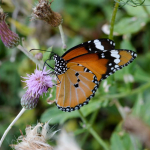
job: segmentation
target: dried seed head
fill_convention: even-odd
[[[134,117],[129,116],[129,117],[126,118],[123,123],[123,128],[128,132],[139,138],[144,145],[148,148],[150,148],[150,141],[149,143],[150,139],[150,127],[144,123],[141,119]]]
[[[22,135],[24,134],[21,132],[21,136],[19,136],[17,140],[17,144],[11,145],[10,146],[16,150],[54,150],[54,148],[50,145],[49,145],[47,141],[50,139],[52,139],[55,134],[59,130],[54,131],[53,132],[51,127],[50,129],[49,122],[48,122],[44,124],[43,123],[39,123],[34,127],[30,126],[26,127],[25,132],[26,130],[26,135]]]
[[[35,8],[33,8],[32,18],[31,20],[39,19],[44,21],[51,25],[53,27],[58,27],[62,22],[62,17],[59,13],[52,11],[51,7],[50,7],[52,2],[50,2],[47,0],[39,0],[39,2]]]
[[[14,48],[15,47],[19,44],[20,40],[19,36],[15,33],[11,31],[5,21],[5,20],[7,16],[4,12],[3,14],[3,11],[1,7],[0,8],[0,35],[1,39],[6,47],[10,48]]]

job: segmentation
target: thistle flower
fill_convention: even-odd
[[[49,88],[53,86],[52,77],[51,77],[48,75],[46,75],[50,73],[50,70],[46,71],[46,68],[44,68],[43,71],[42,71],[36,69],[31,75],[27,74],[27,77],[21,77],[27,80],[23,81],[24,82],[26,83],[26,87],[25,88],[27,87],[28,88],[26,92],[23,96],[21,100],[21,104],[24,108],[28,109],[32,109],[35,108],[38,102],[39,97],[44,93],[47,93],[48,89]]]
[[[51,7],[50,7],[52,2],[50,2],[47,0],[39,0],[39,2],[35,8],[33,8],[32,18],[31,20],[39,19],[44,21],[51,25],[53,27],[58,27],[62,22],[62,18],[60,14],[56,12],[52,11]]]
[[[7,16],[7,15],[3,13],[3,10],[0,6],[0,35],[1,39],[6,47],[11,48],[12,48],[16,47],[19,43],[20,39],[18,35],[10,30],[8,26],[5,21],[5,20]]]
[[[134,77],[130,74],[126,74],[123,76],[125,83],[130,83],[134,82]]]
[[[106,79],[103,83],[103,86],[104,90],[106,93],[109,92],[109,88],[111,85],[107,83],[107,81]]]
[[[19,138],[18,136],[17,143],[16,145],[12,145],[10,146],[16,150],[34,150],[32,149],[38,150],[36,149],[41,150],[53,150],[53,147],[46,142],[53,137],[56,132],[58,132],[58,130],[57,130],[53,132],[49,125],[49,122],[47,122],[47,124],[46,122],[44,126],[42,123],[38,123],[35,127],[31,127],[31,126],[26,127],[25,132],[26,130],[26,135],[24,135],[22,134]]]

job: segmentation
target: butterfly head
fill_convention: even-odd
[[[55,63],[55,71],[54,71],[56,75],[64,74],[68,69],[67,66],[67,61],[66,61],[61,57],[56,54],[53,56]]]

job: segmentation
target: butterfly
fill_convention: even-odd
[[[57,77],[56,98],[56,104],[59,109],[66,112],[69,112],[80,109],[83,106],[89,103],[90,99],[94,96],[98,88],[101,81],[107,78],[107,77],[131,63],[137,56],[136,52],[130,50],[120,49],[115,49],[115,44],[113,40],[107,39],[95,39],[78,45],[70,49],[64,53],[61,57],[56,54],[55,53],[53,57],[55,62],[54,73]]]

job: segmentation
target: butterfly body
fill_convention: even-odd
[[[65,73],[67,70],[67,62],[61,57],[55,54],[53,57],[55,62],[55,68],[54,73],[55,75],[59,75]]]
[[[100,81],[107,78],[107,77],[131,63],[136,57],[137,55],[136,53],[130,50],[119,50],[115,49],[115,44],[112,40],[106,39],[97,39],[95,40],[89,41],[76,46],[72,48],[63,54],[61,57],[57,55],[54,55],[55,66],[55,70],[54,72],[58,79],[57,81],[56,98],[56,103],[58,108],[63,111],[70,112],[80,108],[81,107],[89,103],[89,101],[93,96],[94,98],[95,93],[98,88]]]

